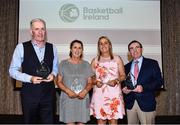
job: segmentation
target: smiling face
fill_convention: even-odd
[[[30,32],[31,32],[32,39],[40,43],[44,42],[46,38],[46,29],[45,24],[41,21],[36,21],[32,23]]]
[[[73,43],[73,44],[70,51],[71,51],[72,55],[72,57],[79,58],[81,58],[82,57],[83,49],[81,44],[77,42]]]
[[[107,39],[103,38],[102,38],[99,43],[99,48],[101,52],[101,53],[105,53],[109,52],[110,46],[110,45]]]
[[[111,41],[107,41],[109,40],[105,37],[103,37],[99,39],[98,46],[98,50],[100,55],[105,54],[110,54],[112,50],[112,46],[110,42]]]
[[[134,58],[132,59],[136,59],[135,60],[141,57],[142,55],[143,50],[141,45],[137,42],[134,42],[130,44],[128,50],[129,48],[129,51],[130,55]]]

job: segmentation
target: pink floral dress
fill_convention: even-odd
[[[96,78],[104,83],[102,87],[100,88],[99,88],[95,85],[93,89],[93,93],[91,102],[90,107],[90,114],[97,118],[98,119],[104,119],[102,120],[109,119],[117,119],[121,118],[122,119],[124,114],[125,114],[123,97],[120,84],[118,84],[114,87],[112,87],[106,84],[109,80],[112,80],[118,78],[119,73],[118,72],[118,65],[116,61],[115,61],[117,57],[116,55],[115,58],[112,60],[100,61],[98,62],[96,57],[95,62],[95,68]]]

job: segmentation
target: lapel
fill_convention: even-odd
[[[126,71],[125,69],[126,75],[128,75],[131,69],[132,61],[130,61],[126,66]]]
[[[147,62],[146,58],[143,57],[142,65],[141,66],[138,77],[137,81],[141,81],[141,80],[143,77],[143,75],[147,74],[145,73],[146,69],[145,66],[146,68],[146,60]]]

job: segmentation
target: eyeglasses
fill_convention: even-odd
[[[139,46],[134,46],[136,47],[131,47],[130,46],[129,51],[133,51],[138,49],[142,47]]]

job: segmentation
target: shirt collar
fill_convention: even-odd
[[[44,48],[45,47],[45,43],[42,47],[38,46],[37,41],[33,40],[31,40],[31,41],[33,45],[34,46],[35,46],[39,48]]]
[[[140,64],[141,62],[142,64],[143,56],[142,56],[136,60],[133,60],[133,62],[134,64],[137,60]]]

